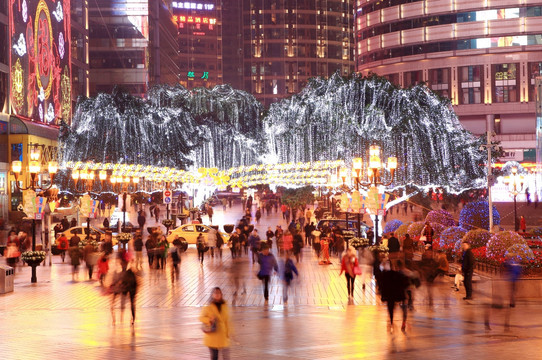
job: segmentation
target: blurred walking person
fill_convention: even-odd
[[[354,286],[356,275],[361,274],[358,261],[354,247],[349,247],[348,249],[342,258],[341,263],[341,270],[339,276],[344,272],[346,277],[348,297],[349,303],[353,301],[354,295]]]
[[[261,245],[261,240],[258,234],[257,228],[256,230],[255,228],[248,238],[248,242],[250,246],[252,255],[252,263],[256,263],[258,255],[258,251]]]
[[[299,263],[302,256],[303,240],[303,239],[300,232],[298,232],[294,235],[293,240],[293,253],[296,259],[296,263]]]
[[[169,248],[169,250],[172,264],[171,271],[171,278],[172,284],[175,280],[175,278],[179,279],[180,272],[181,254],[180,256],[181,251],[179,246],[175,245]]]
[[[138,270],[142,269],[142,265],[143,259],[142,261],[143,240],[141,230],[137,230],[135,235],[133,244],[135,255],[135,266]]]
[[[293,237],[290,231],[288,230],[286,230],[283,236],[283,243],[282,247],[286,254],[290,254],[293,248]]]
[[[266,303],[268,302],[269,294],[269,284],[270,278],[273,273],[273,270],[278,273],[278,265],[274,255],[269,252],[269,248],[266,246],[264,246],[261,253],[258,256],[258,262],[260,265],[260,269],[257,275],[259,279],[263,281],[264,287],[264,298]]]
[[[242,261],[238,258],[233,258],[230,267],[230,275],[233,282],[235,290],[233,294],[235,298],[239,292],[241,280],[242,282],[242,290],[243,290],[241,294],[246,294],[246,288],[245,275],[242,268]]]
[[[203,266],[204,256],[206,249],[206,244],[205,239],[202,233],[200,233],[197,238],[196,243],[196,245],[198,253],[198,261],[199,259],[201,265]]]
[[[131,316],[131,325],[134,325],[136,312],[135,311],[137,289],[138,285],[136,276],[132,269],[127,269],[128,262],[124,253],[119,253],[119,257],[121,262],[121,271],[115,274],[110,288],[112,293],[111,312],[113,326],[116,322],[115,311],[115,302],[117,295],[121,296],[121,321],[122,323],[125,307],[126,297],[130,296]]]
[[[374,257],[372,252],[368,246],[364,246],[361,250],[359,257],[359,262],[361,270],[361,276],[362,290],[365,290],[367,280],[371,281],[373,270]]]
[[[232,330],[228,306],[223,298],[222,290],[218,287],[215,287],[211,295],[210,304],[203,308],[199,319],[203,324],[202,329],[204,333],[203,343],[210,349],[210,360],[218,360],[220,354],[223,360],[230,360],[229,351]]]
[[[283,304],[287,304],[288,300],[288,296],[289,288],[294,277],[294,275],[299,276],[298,270],[292,260],[288,254],[286,254],[284,264],[282,277],[283,281]]]
[[[409,285],[409,280],[402,272],[391,269],[389,262],[385,262],[385,268],[381,275],[381,296],[382,301],[387,303],[389,318],[388,330],[392,333],[394,332],[394,312],[396,303],[400,302],[403,313],[403,319],[401,329],[404,333],[406,331],[407,311],[407,306],[405,302],[406,298],[406,290]],[[404,265],[400,259],[397,263],[398,269],[403,269]]]
[[[272,243],[274,235],[274,233],[270,226],[268,229],[266,233],[266,238],[268,247],[272,250]]]
[[[474,256],[470,247],[470,243],[464,242],[462,244],[463,251],[462,266],[462,271],[464,279],[463,281],[466,292],[466,296],[462,300],[472,300],[472,280],[474,268]]]
[[[80,261],[82,256],[81,257],[81,252],[78,245],[76,246],[70,246],[69,251],[69,255],[71,260],[72,270],[72,281],[74,281],[79,278],[78,277]]]
[[[94,266],[97,264],[98,258],[99,256],[94,246],[89,243],[91,242],[87,242],[83,249],[83,255],[86,266],[88,271],[89,279],[90,280],[92,280]]]
[[[210,252],[211,257],[215,258],[214,257],[214,255],[215,249],[217,245],[217,230],[211,227],[207,235],[207,245]]]

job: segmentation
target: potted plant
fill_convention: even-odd
[[[369,239],[365,238],[362,238],[354,237],[349,240],[349,246],[351,246],[358,250],[363,247],[369,245]]]
[[[169,231],[169,228],[173,226],[174,224],[174,220],[170,219],[164,219],[162,222],[162,223],[166,228],[166,233],[170,232]]]
[[[132,239],[132,235],[129,233],[121,233],[117,236],[117,240],[121,243],[123,248],[126,249],[126,244]]]
[[[46,259],[46,252],[44,251],[26,251],[21,254],[21,259],[30,266],[37,266]]]

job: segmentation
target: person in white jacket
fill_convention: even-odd
[[[213,258],[214,256],[214,250],[217,244],[217,231],[213,228],[211,228],[208,234],[207,239],[207,245],[209,248],[210,253]]]

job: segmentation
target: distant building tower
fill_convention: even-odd
[[[501,142],[508,156],[502,160],[534,161],[535,145],[535,78],[542,74],[542,2],[506,0],[502,1],[422,0],[393,0],[389,1],[357,1],[355,26],[356,52],[356,70],[362,74],[375,73],[386,77],[399,86],[407,87],[424,82],[433,90],[450,99],[455,111],[464,127],[476,134],[482,134],[489,130],[497,134],[496,139]],[[487,130],[486,121],[491,126]]]
[[[172,1],[172,7],[174,18],[178,25],[179,43],[179,52],[180,84],[189,89],[200,87],[211,88],[218,84],[222,84],[223,80],[222,15],[221,1],[207,0],[193,1]]]
[[[117,1],[109,0],[89,0],[90,46],[90,95],[94,96],[98,93],[103,92],[110,93],[113,87],[117,85],[126,89],[133,95],[143,96],[151,85],[163,83],[174,84],[178,82],[181,74],[178,65],[178,56],[177,27],[170,9],[162,0]]]
[[[252,94],[266,106],[283,98],[299,92],[306,84],[309,78],[318,76],[327,77],[338,71],[341,75],[350,75],[354,69],[353,54],[354,0],[242,0],[243,9],[244,73],[244,89]]]

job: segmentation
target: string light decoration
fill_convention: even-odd
[[[335,159],[350,164],[354,154],[363,154],[373,143],[381,146],[383,159],[397,154],[397,174],[394,186],[399,187],[407,184],[442,187],[454,191],[483,186],[484,173],[483,168],[484,155],[473,135],[463,129],[448,104],[422,85],[407,89],[397,89],[385,79],[374,76],[367,78],[356,76],[346,79],[334,74],[329,80],[313,79],[300,94],[273,104],[264,119],[262,106],[251,94],[223,85],[210,89],[188,90],[180,86],[157,85],[149,91],[145,100],[117,91],[110,95],[102,93],[93,99],[84,99],[79,103],[70,127],[63,128],[61,138],[62,162],[85,161],[139,164],[193,171],[199,168],[217,168],[230,178],[228,185],[242,187],[275,182],[289,186],[326,183],[324,177],[318,174],[306,175],[310,171],[331,169]]]
[[[367,77],[353,76],[347,80],[336,74],[327,79],[312,79],[300,94],[271,105],[266,119],[267,135],[270,139],[270,156],[281,162],[292,162],[340,158],[350,161],[357,154],[365,154],[373,142],[381,146],[383,158],[397,156],[396,184],[412,183],[422,186],[436,184],[455,190],[483,186],[484,170],[480,165],[484,163],[484,153],[479,150],[479,140],[463,129],[448,102],[442,100],[424,85],[418,85],[408,89],[399,89],[383,78],[375,76]],[[364,162],[371,160],[365,157]]]

